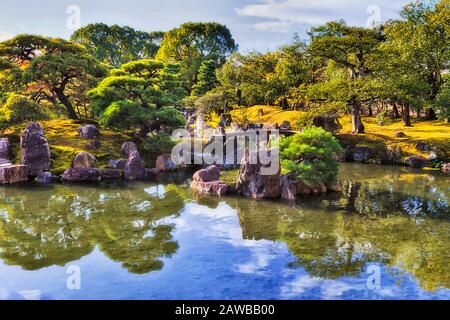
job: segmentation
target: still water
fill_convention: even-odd
[[[278,201],[255,201],[231,196],[222,198],[192,195],[183,177],[165,177],[153,182],[106,184],[97,187],[56,185],[49,187],[32,186],[0,187],[0,299],[381,299],[450,299],[450,179],[437,173],[414,172],[405,168],[343,164],[340,175],[345,187],[342,194],[300,198],[294,203]]]

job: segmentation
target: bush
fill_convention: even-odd
[[[172,140],[170,135],[163,133],[159,133],[159,134],[147,136],[143,141],[143,149],[146,151],[143,155],[145,159],[153,163],[158,156],[166,153],[170,153],[175,146],[176,142]]]
[[[10,93],[6,101],[0,108],[0,120],[3,124],[10,125],[20,124],[21,123],[31,121],[42,120],[47,118],[40,105],[24,96],[19,95],[12,93]]]
[[[343,150],[335,137],[330,133],[320,128],[313,127],[305,130],[304,132],[293,136],[281,139],[280,144],[280,153],[282,166],[307,184],[311,186],[315,185],[321,182],[328,183],[336,181],[339,167],[338,161],[334,158]]]

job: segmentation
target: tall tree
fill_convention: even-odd
[[[87,84],[97,78],[102,77],[105,73],[105,69],[95,58],[88,54],[85,48],[65,40],[48,38],[31,35],[21,35],[0,44],[0,57],[9,61],[9,67],[20,80],[22,85],[22,89],[28,93],[36,102],[44,99],[54,104],[60,103],[64,106],[69,117],[73,119],[78,117],[70,97],[70,92],[76,91],[81,83]]]
[[[101,61],[109,64],[114,67],[118,67],[124,63],[136,60],[154,58],[158,50],[164,36],[164,32],[153,32],[149,33],[136,30],[128,26],[108,25],[101,23],[90,24],[75,31],[71,38],[73,42],[80,44],[86,47],[89,53]]]
[[[207,60],[202,62],[202,65],[200,66],[197,83],[193,86],[192,91],[192,95],[198,97],[203,95],[217,86],[218,82],[216,75],[216,68],[217,66],[215,60]]]
[[[176,62],[180,63],[182,74],[186,81],[187,90],[190,92],[193,86],[197,81],[197,77],[199,69],[203,61],[212,60],[219,66],[225,62],[228,56],[237,50],[237,46],[229,30],[226,26],[216,23],[196,23],[191,22],[180,25],[181,26],[166,33],[155,59],[167,62]]]
[[[349,71],[349,80],[359,83],[371,73],[371,68],[377,55],[380,42],[382,39],[380,32],[375,29],[368,29],[360,27],[349,27],[342,21],[339,22],[331,22],[319,27],[313,28],[309,34],[311,37],[311,51],[316,56],[326,60],[332,60],[339,66]],[[350,94],[348,102],[352,111],[352,133],[364,133],[364,127],[361,118],[361,110],[362,106],[357,94]],[[355,87],[351,84],[350,87]]]
[[[442,0],[440,1],[422,1],[414,2],[406,6],[401,13],[401,19],[390,22],[386,28],[386,33],[390,44],[398,49],[399,54],[398,59],[402,61],[410,71],[414,73],[416,78],[422,79],[426,81],[428,85],[426,104],[427,105],[426,114],[426,119],[435,119],[436,115],[432,105],[445,82],[443,75],[444,70],[450,68],[450,0]]]
[[[110,75],[102,80],[89,94],[93,101],[93,113],[104,124],[111,127],[126,129],[140,128],[140,136],[145,137],[149,132],[154,130],[158,131],[165,128],[169,131],[183,125],[183,118],[177,110],[167,107],[173,105],[177,97],[172,94],[178,91],[173,73],[175,69],[173,65],[149,59],[126,63],[119,69],[112,70]]]

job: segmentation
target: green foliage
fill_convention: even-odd
[[[10,126],[30,121],[42,120],[48,118],[40,105],[24,96],[19,95],[11,93],[8,98],[4,104],[0,104],[0,123],[2,123],[2,126],[6,125]]]
[[[156,126],[158,130],[163,129],[172,130],[184,124],[184,120],[178,111],[172,108],[163,108],[172,105],[176,105],[181,99],[182,90],[181,85],[177,78],[177,66],[172,64],[166,64],[155,60],[147,59],[126,63],[119,69],[112,70],[109,77],[104,78],[89,94],[92,99],[92,110],[94,115],[99,118],[102,123],[107,126],[124,129],[140,128],[150,132],[152,125]]]
[[[195,100],[194,105],[196,109],[202,110],[203,113],[208,114],[212,112],[217,112],[224,107],[225,103],[231,99],[230,95],[225,91],[218,89],[217,90],[213,90],[207,93],[201,97]]]
[[[155,32],[149,33],[135,30],[131,27],[114,25],[110,26],[101,23],[90,24],[75,31],[70,40],[86,47],[89,53],[95,57],[100,61],[107,63],[114,67],[119,67],[123,64],[131,61],[145,59],[151,59],[155,57],[164,36],[164,32]]]
[[[199,70],[197,83],[193,85],[191,95],[199,97],[202,96],[214,88],[218,85],[216,74],[216,68],[217,66],[215,60],[207,60],[202,62]]]
[[[226,26],[216,23],[196,23],[191,22],[180,25],[181,26],[166,33],[156,56],[156,59],[167,62],[180,62],[182,79],[185,81],[186,91],[191,92],[193,86],[197,81],[197,76],[203,61],[212,60],[218,65],[222,65],[230,54],[237,50],[237,46],[230,32]]]
[[[33,99],[38,102],[45,100],[55,105],[62,104],[66,109],[67,115],[71,118],[77,118],[81,114],[77,114],[70,98],[71,94],[75,95],[84,94],[88,86],[93,85],[96,79],[105,75],[105,69],[96,59],[87,53],[85,47],[60,39],[54,39],[31,35],[21,35],[0,44],[0,57],[9,61],[9,66],[4,67],[5,82],[0,78],[1,84],[12,80],[13,85],[8,87],[10,91],[30,94]]]
[[[449,121],[450,121],[450,83],[448,79],[445,85],[442,89],[437,98],[434,105],[437,110],[438,117],[441,119],[445,119]]]
[[[310,185],[314,185],[321,182],[327,183],[336,181],[339,165],[335,158],[342,150],[338,141],[332,134],[320,128],[308,128],[302,133],[290,137],[284,138],[280,141],[280,153],[282,166],[297,176],[301,180]]]
[[[162,133],[154,135],[150,135],[143,139],[143,147],[145,151],[144,155],[148,159],[152,161],[156,160],[157,156],[167,153],[171,153],[172,149],[175,147],[176,143],[172,140],[170,135]]]

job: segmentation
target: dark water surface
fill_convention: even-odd
[[[341,178],[344,182],[344,193],[302,198],[295,203],[276,201],[256,201],[229,196],[221,199],[214,197],[194,197],[181,176],[170,181],[128,183],[96,186],[0,187],[0,299],[299,299],[450,299],[450,189],[449,178],[436,173],[413,172],[405,168],[344,164],[341,170]]]

